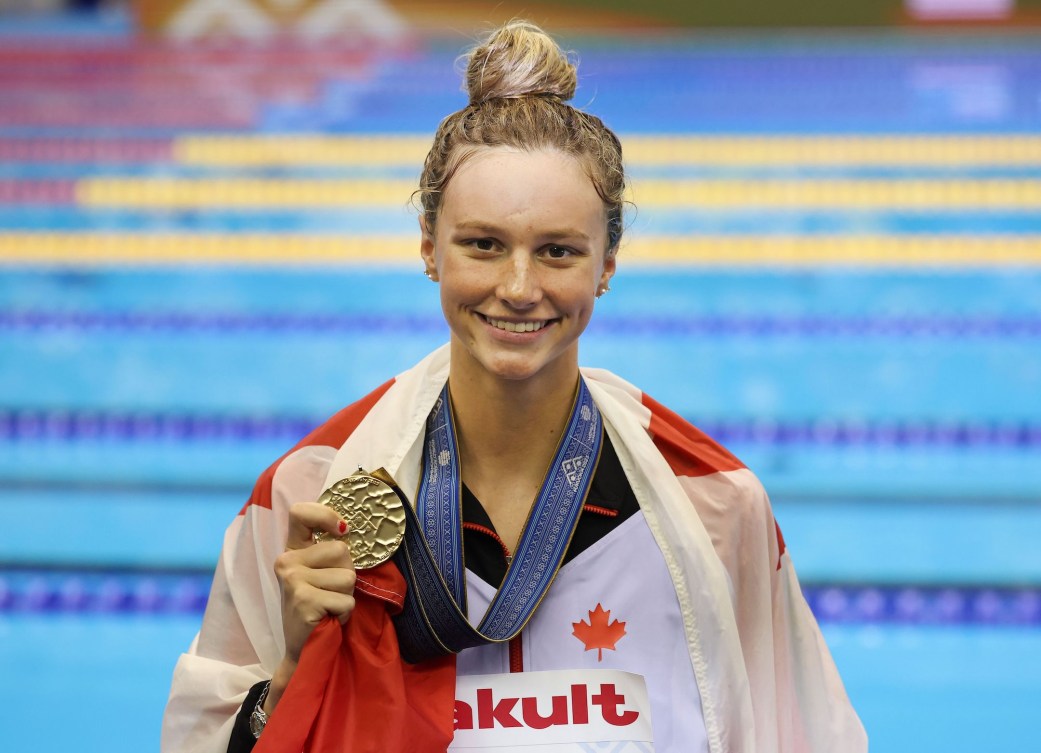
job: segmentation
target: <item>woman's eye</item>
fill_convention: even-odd
[[[494,242],[490,239],[478,239],[471,242],[476,249],[483,251],[492,251],[494,248]]]
[[[546,250],[547,256],[553,259],[563,259],[568,257],[572,253],[570,249],[566,247],[557,245],[551,245]]]

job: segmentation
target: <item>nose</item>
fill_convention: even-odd
[[[542,291],[537,263],[528,252],[514,251],[506,258],[497,290],[497,297],[512,308],[521,310],[531,308],[537,305],[542,299]]]

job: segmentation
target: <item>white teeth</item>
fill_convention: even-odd
[[[545,326],[546,321],[516,323],[486,318],[486,322],[497,328],[509,332],[531,332],[536,331]]]

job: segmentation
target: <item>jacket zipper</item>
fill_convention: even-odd
[[[524,663],[522,639],[522,634],[520,633],[509,641],[509,668],[511,673],[524,672]],[[475,523],[463,522],[463,528],[475,531],[488,536],[498,543],[503,553],[508,568],[512,562],[513,556],[506,544],[496,532],[484,526]],[[582,511],[613,517],[618,515],[618,511],[610,509],[586,504]]]

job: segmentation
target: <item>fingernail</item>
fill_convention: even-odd
[[[341,536],[347,532],[348,525],[345,521],[341,520],[338,524],[338,529]]]

